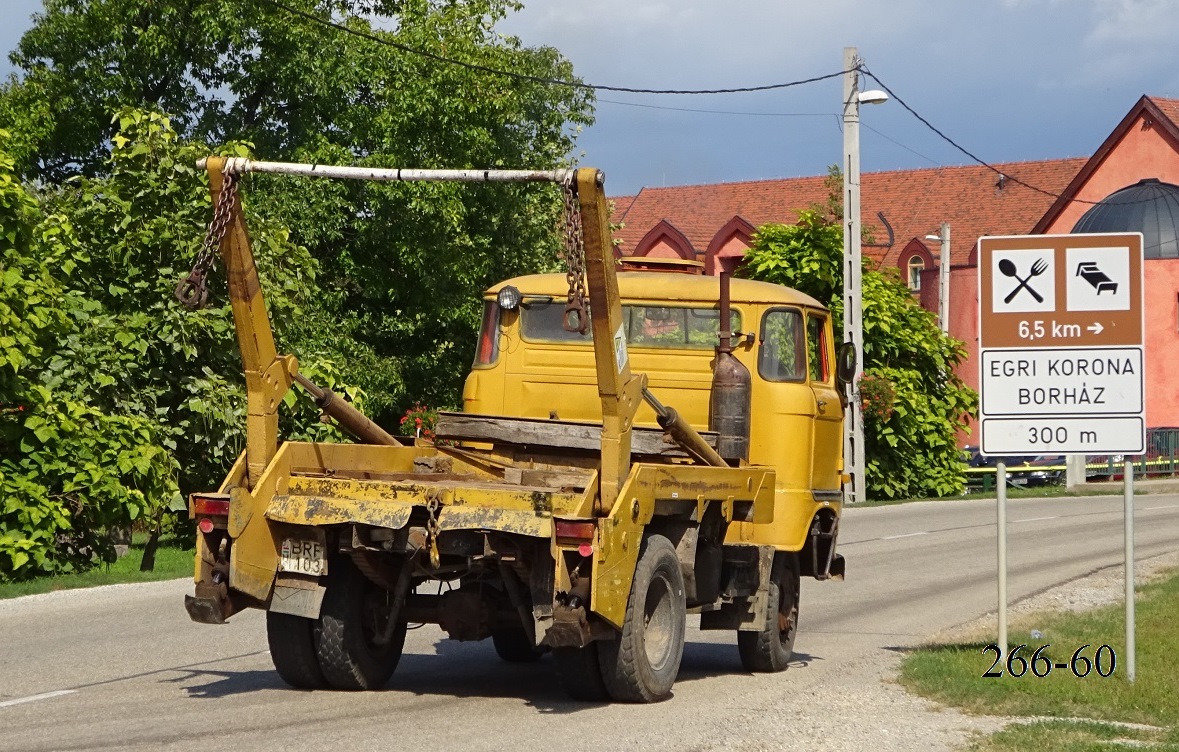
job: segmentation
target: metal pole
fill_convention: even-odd
[[[1134,511],[1133,466],[1132,462],[1127,455],[1124,462],[1124,517],[1125,579],[1125,659],[1127,681],[1132,683],[1136,680],[1135,607],[1134,530]]]
[[[849,403],[851,420],[845,425],[845,467],[852,476],[852,503],[866,499],[866,486],[864,474],[864,431],[863,416],[859,400],[854,396],[863,373],[862,275],[862,259],[860,213],[860,162],[858,75],[859,55],[856,47],[846,47],[844,51],[843,153],[844,224],[844,341],[853,343],[857,354],[855,374],[849,387],[852,393]]]
[[[998,646],[1000,650],[1000,663],[1005,665],[1008,646],[1007,607],[1007,531],[1006,527],[1007,485],[1006,463],[999,461],[996,465],[997,497],[997,541],[998,595]]]
[[[566,183],[573,179],[574,169],[540,170],[440,169],[378,168],[260,161],[243,158],[231,158],[226,161],[224,171],[237,174],[252,173],[264,173],[378,181],[473,182],[545,182]],[[197,164],[198,168],[204,169],[205,159],[200,159]]]
[[[950,250],[951,246],[950,235],[950,224],[945,222],[941,224],[940,235],[939,284],[939,325],[943,332],[949,333],[950,268],[951,264]]]

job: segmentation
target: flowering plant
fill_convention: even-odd
[[[864,417],[880,423],[886,423],[893,415],[896,399],[896,390],[891,381],[884,377],[864,374],[859,381],[858,394]]]
[[[400,434],[434,441],[434,431],[438,418],[437,409],[415,403],[404,415],[400,420]]]

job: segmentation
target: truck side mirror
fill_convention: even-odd
[[[836,354],[836,373],[837,379],[841,387],[845,387],[851,383],[855,376],[857,365],[857,353],[854,344],[850,342],[845,342],[838,347]]]

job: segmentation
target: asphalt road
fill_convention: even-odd
[[[961,501],[848,510],[843,519],[840,550],[848,559],[847,582],[805,582],[795,663],[782,675],[743,674],[732,634],[691,630],[674,698],[655,706],[587,705],[567,700],[552,676],[551,659],[527,666],[502,664],[488,643],[452,643],[434,626],[411,631],[400,667],[385,691],[368,693],[301,692],[288,689],[271,669],[261,612],[244,612],[222,627],[192,624],[181,607],[188,581],[112,587],[0,601],[0,750],[135,749],[315,750],[328,749],[489,750],[557,748],[662,749],[811,749],[831,744],[847,749],[917,749],[949,744],[957,716],[941,714],[926,731],[928,711],[880,678],[895,664],[898,649],[995,609],[995,502]],[[1121,497],[1012,500],[1009,510],[1009,590],[1015,600],[1122,560]],[[1179,496],[1138,496],[1136,522],[1139,559],[1179,549]],[[1121,645],[1121,634],[1109,636],[1110,645]]]

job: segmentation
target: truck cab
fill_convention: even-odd
[[[813,537],[823,550],[813,552],[802,568],[822,577],[831,573],[833,539],[842,501],[843,406],[834,371],[835,358],[830,313],[817,300],[790,288],[752,280],[731,280],[733,355],[750,371],[752,384],[748,464],[770,466],[777,470],[773,522],[765,525],[735,523],[729,527],[728,541],[770,544],[783,551],[801,551]],[[592,332],[568,331],[564,325],[568,284],[564,274],[520,276],[497,284],[484,293],[482,323],[474,362],[463,391],[464,413],[599,423],[603,417],[597,391]],[[647,374],[650,389],[663,403],[672,404],[698,432],[710,431],[710,397],[720,324],[720,278],[659,270],[619,272],[617,276],[626,343],[632,369]],[[644,403],[635,416],[635,426],[658,428],[655,411]],[[824,534],[811,534],[816,525]]]

